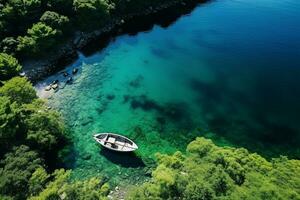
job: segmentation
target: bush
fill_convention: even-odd
[[[162,199],[211,200],[215,199],[222,200],[234,200],[243,199],[247,200],[270,199],[274,200],[293,199],[300,199],[300,160],[290,160],[285,157],[274,159],[270,162],[258,155],[249,153],[246,149],[240,148],[218,147],[210,140],[202,138],[198,138],[187,146],[187,156],[180,155],[178,152],[171,156],[163,155],[159,155],[158,160],[158,167],[154,170],[152,180],[147,182],[131,191],[127,198],[132,200],[139,199],[153,199],[157,200]]]
[[[18,123],[19,125],[19,118],[18,111],[15,104],[12,104],[8,97],[5,96],[1,97],[0,95],[0,148],[1,152],[6,148],[8,147],[11,140],[14,140],[15,137],[19,128]]]
[[[18,42],[15,38],[11,37],[6,37],[8,38],[4,38],[0,44],[0,51],[1,51],[8,54],[14,54],[16,52],[17,48]]]
[[[12,56],[5,53],[0,53],[0,81],[7,80],[14,76],[18,75],[18,74],[21,70],[21,66],[17,60],[17,59]]]
[[[35,99],[37,98],[36,93],[30,82],[28,82],[26,78],[18,77],[14,77],[5,83],[0,89],[0,96],[7,96],[10,100],[11,102],[15,102],[18,104],[25,104],[30,103]]]
[[[98,27],[102,25],[103,25],[109,14],[109,11],[112,6],[105,0],[74,0],[73,6],[75,11],[77,15],[77,21],[80,26],[84,29],[88,29]]]
[[[56,43],[57,36],[61,34],[61,32],[56,29],[54,29],[44,23],[40,22],[39,22],[35,24],[31,28],[27,30],[27,36],[22,37],[18,37],[19,44],[18,45],[18,51],[22,52],[26,55],[33,53],[34,54],[41,54],[45,51],[51,49],[49,48],[53,48]]]
[[[68,17],[64,16],[52,11],[47,11],[41,16],[40,21],[53,28],[61,30],[65,29],[69,21]]]
[[[13,197],[13,196],[17,199],[23,199],[26,197],[28,190],[28,182],[33,172],[39,167],[43,164],[42,160],[39,158],[37,153],[33,151],[30,151],[29,147],[23,145],[14,148],[12,152],[6,154],[5,159],[1,161],[0,176],[0,194],[9,196]]]
[[[44,185],[46,185],[44,189],[37,195],[32,195],[28,200],[46,200],[55,199],[76,200],[104,200],[108,192],[109,188],[108,184],[102,184],[100,178],[93,178],[81,181],[77,181],[71,182],[69,180],[71,171],[66,171],[62,169],[56,171],[50,175],[47,175],[39,169],[33,175],[31,179],[33,181],[30,183],[37,183],[37,180],[44,182],[44,180],[48,179],[48,182]],[[48,176],[50,176],[50,182]],[[33,184],[37,186],[37,184]]]

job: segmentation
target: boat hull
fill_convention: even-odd
[[[138,149],[138,147],[133,141],[126,137],[118,134],[110,133],[98,133],[93,136],[96,141],[102,146],[110,150],[120,152],[130,152],[134,151]]]

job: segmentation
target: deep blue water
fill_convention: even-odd
[[[190,14],[183,16],[168,27],[155,26],[147,32],[141,32],[134,36],[125,35],[117,37],[106,48],[89,56],[81,56],[76,62],[68,67],[69,72],[74,67],[79,68],[79,74],[74,77],[74,83],[52,94],[42,91],[45,85],[58,77],[63,78],[60,73],[38,84],[37,88],[41,96],[49,96],[49,104],[61,111],[71,130],[74,141],[73,161],[72,166],[78,174],[83,176],[94,173],[106,174],[111,177],[120,177],[119,173],[136,177],[153,158],[156,152],[171,153],[177,150],[184,150],[186,144],[199,135],[211,138],[220,145],[229,145],[246,147],[251,151],[261,153],[266,156],[287,155],[300,158],[300,39],[300,0],[215,0],[198,6]],[[94,132],[116,132],[126,135],[135,140],[140,147],[136,157],[127,158],[101,151],[91,137]],[[91,155],[91,159],[85,159],[86,155]]]

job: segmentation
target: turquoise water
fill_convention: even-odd
[[[105,175],[113,182],[118,183],[124,178],[130,182],[135,183],[144,178],[145,173],[152,164],[155,152],[171,153],[177,150],[183,150],[189,142],[199,135],[211,138],[220,145],[243,146],[254,152],[258,152],[268,156],[287,155],[300,158],[300,88],[300,0],[218,0],[200,5],[189,14],[182,17],[168,27],[154,26],[152,30],[139,33],[134,36],[125,35],[117,37],[105,48],[89,56],[80,55],[80,59],[65,69],[70,72],[74,67],[80,70],[74,77],[73,83],[68,85],[60,84],[61,89],[54,93],[43,91],[43,87],[55,79],[64,79],[60,73],[50,77],[36,85],[40,96],[47,98],[50,105],[61,112],[70,129],[75,145],[66,158],[66,164],[74,170],[74,176],[85,177],[97,174]],[[123,134],[134,140],[139,146],[139,150],[134,154],[117,154],[101,149],[91,137],[95,132],[113,132]]]

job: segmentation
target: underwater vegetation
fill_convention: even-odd
[[[124,95],[123,98],[124,98],[123,103],[127,103],[129,104],[131,109],[133,110],[140,109],[145,112],[155,112],[156,117],[155,117],[157,122],[161,125],[165,125],[167,121],[172,123],[172,122],[177,124],[178,128],[188,130],[193,126],[191,125],[192,121],[188,112],[188,105],[183,102],[168,102],[162,105],[161,104],[145,95],[136,96]]]

